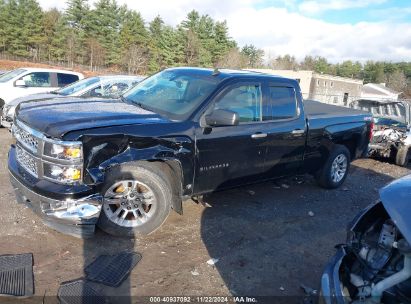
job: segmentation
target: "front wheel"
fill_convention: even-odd
[[[109,173],[106,184],[103,191],[104,197],[104,201],[98,225],[102,230],[112,235],[130,237],[142,234],[148,234],[154,231],[161,226],[168,216],[171,208],[171,188],[166,176],[155,164],[145,163],[136,163],[135,165],[131,164],[121,166],[114,169]]]
[[[342,185],[346,178],[347,177],[350,165],[350,153],[348,149],[344,146],[340,145],[336,145],[329,155],[323,167],[318,171],[316,175],[316,179],[318,183],[321,187],[329,189],[333,189],[337,188]]]

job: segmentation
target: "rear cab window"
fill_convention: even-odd
[[[281,86],[274,86],[270,85],[268,89],[268,98],[264,101],[263,110],[263,121],[277,120],[292,119],[298,117],[298,111],[296,93],[295,89],[293,87]]]
[[[79,76],[73,74],[57,73],[57,79],[58,87],[63,87],[75,82],[79,80]]]

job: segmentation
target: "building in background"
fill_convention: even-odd
[[[391,89],[386,87],[385,83],[377,84],[373,83],[369,83],[364,85],[362,90],[361,97],[362,100],[381,101],[385,101],[389,102],[393,101],[397,101],[401,92],[397,92]]]
[[[289,78],[295,79],[299,82],[304,100],[305,99],[311,99],[326,103],[347,106],[353,101],[361,98],[363,84],[363,80],[342,77],[316,73],[312,71],[277,70],[267,69],[249,69],[252,71],[276,75]]]

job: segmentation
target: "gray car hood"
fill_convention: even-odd
[[[10,106],[16,106],[23,102],[32,101],[36,101],[45,99],[54,98],[64,97],[64,96],[47,92],[48,93],[43,93],[31,94],[26,96],[20,97],[15,99],[10,102],[9,103]]]
[[[401,232],[407,242],[411,244],[411,174],[400,179],[394,181],[385,187],[380,190],[380,197],[383,205],[386,210],[397,227]]]

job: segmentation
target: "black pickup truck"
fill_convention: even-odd
[[[86,237],[92,236],[96,225],[110,234],[121,235],[147,234],[160,227],[172,209],[181,214],[183,199],[199,197],[208,192],[295,174],[309,173],[314,175],[322,187],[335,188],[344,183],[351,161],[366,154],[372,127],[371,115],[357,110],[341,108],[310,101],[303,102],[298,82],[290,79],[252,72],[190,68],[174,68],[165,70],[143,81],[118,100],[71,98],[22,103],[17,109],[13,131],[16,141],[9,153],[8,165],[11,181],[18,201],[29,205],[53,228],[66,233]]]

